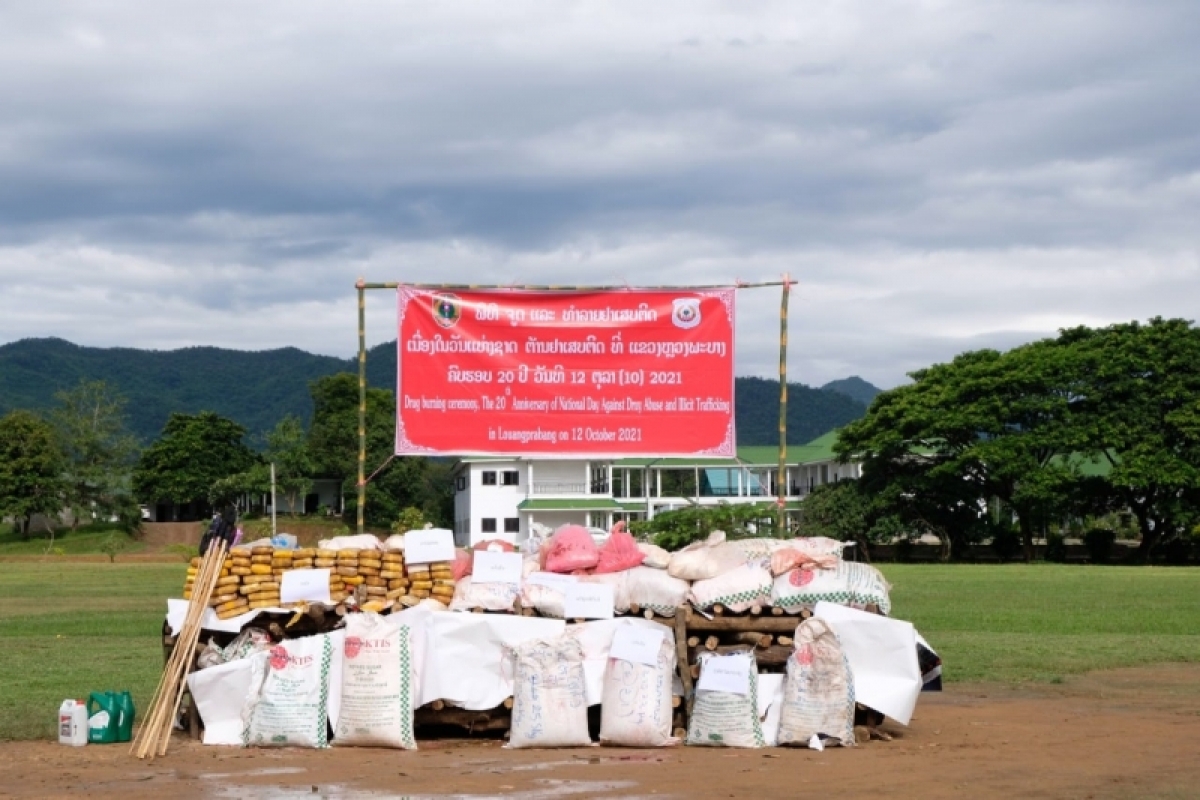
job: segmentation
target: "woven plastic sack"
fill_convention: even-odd
[[[875,605],[882,614],[889,615],[891,608],[889,593],[890,586],[879,571],[869,564],[842,561],[836,569],[802,569],[794,570],[774,578],[771,596],[772,603],[783,608],[791,614],[805,608],[811,608],[822,601],[864,609],[869,605]]]
[[[663,628],[664,635],[657,656],[657,663],[652,665],[610,657],[605,672],[601,708],[600,740],[602,744],[635,747],[659,747],[679,744],[679,740],[672,735],[673,712],[672,689],[676,661],[673,631]]]
[[[341,550],[384,550],[384,545],[378,537],[373,534],[356,534],[352,535],[334,537],[330,539],[319,541],[318,547],[322,549]]]
[[[711,533],[707,540],[700,542],[695,542],[672,554],[667,570],[674,577],[689,581],[707,580],[736,568],[746,562],[745,554],[733,543],[725,541],[725,532],[717,530]]]
[[[254,661],[266,670],[256,697],[248,706],[243,737],[245,746],[289,746],[323,748],[327,746],[329,675],[333,657],[333,647],[328,634],[281,641],[268,651],[268,658]]]
[[[577,639],[562,637],[554,640],[529,640],[509,649],[513,664],[514,690],[509,744],[510,748],[563,747],[591,745],[587,717],[587,703],[582,645]]]
[[[416,749],[413,719],[416,685],[410,628],[370,612],[347,615],[344,638],[341,693],[341,709],[333,742],[334,746],[371,746]]]
[[[795,653],[787,660],[787,670],[778,736],[779,745],[807,745],[814,734],[820,736],[825,744],[855,745],[854,730],[855,695],[852,673],[837,636],[829,623],[818,618],[810,618],[797,627],[794,641]]]
[[[671,558],[671,554],[665,549],[652,544],[642,542],[637,544],[638,549],[644,554],[643,566],[664,570],[668,568]]]
[[[642,608],[647,608],[664,615],[671,615],[676,608],[684,605],[687,601],[689,586],[688,582],[671,576],[663,570],[640,566],[626,572],[625,592],[630,605],[635,604]]]
[[[769,605],[771,601],[772,575],[760,562],[744,564],[714,578],[693,582],[688,596],[697,609],[705,609],[719,604],[732,611],[739,612],[747,610],[756,605],[761,606]]]
[[[721,746],[751,748],[764,747],[765,743],[757,706],[757,667],[753,654],[747,651],[721,656],[714,653],[702,653],[699,658],[702,679],[705,668],[713,658],[738,658],[747,660],[746,668],[748,672],[748,692],[744,694],[724,691],[702,690],[698,688],[695,692],[695,700],[689,722],[686,744],[690,746]]]
[[[494,582],[475,582],[472,576],[467,576],[456,582],[454,595],[449,607],[451,611],[468,611],[475,608],[493,611],[511,611],[519,593],[519,587],[513,584]]]
[[[630,534],[624,530],[623,523],[618,523],[613,529],[604,545],[600,548],[598,561],[595,568],[595,573],[611,573],[631,569],[642,564],[645,557]]]
[[[564,574],[593,569],[599,561],[599,552],[591,536],[586,529],[578,525],[564,525],[557,530],[545,546],[545,559],[544,566],[546,571]]]

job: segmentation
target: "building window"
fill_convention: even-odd
[[[495,471],[483,471],[481,474],[481,481],[483,486],[493,486],[497,485],[497,475]]]
[[[483,533],[496,533],[497,529],[497,522],[495,518],[481,518],[481,529]]]
[[[516,470],[507,470],[502,472],[502,485],[507,486],[518,486],[520,473]]]
[[[461,492],[466,490],[466,480],[465,476],[458,476],[456,480],[456,490]]]
[[[519,533],[520,529],[520,518],[505,518],[504,525],[504,529],[505,533]]]

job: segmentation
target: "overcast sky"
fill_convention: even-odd
[[[98,2],[0,1],[0,342],[55,335],[83,345],[167,349],[200,344],[255,350],[287,346],[349,358],[356,349],[355,281],[676,284],[775,280],[787,271],[798,282],[791,301],[790,378],[816,385],[855,373],[885,388],[902,383],[907,372],[971,348],[1013,346],[1077,324],[1098,326],[1158,315],[1196,319],[1200,299],[1200,2],[1151,0],[1064,2],[562,2]],[[778,289],[754,289],[738,294],[738,375],[776,375]],[[395,338],[394,296],[373,291],[367,311],[370,343]]]

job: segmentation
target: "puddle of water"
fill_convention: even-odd
[[[660,763],[665,759],[655,756],[633,755],[623,756],[582,756],[569,759],[523,764],[510,764],[503,760],[470,761],[463,765],[462,774],[471,774],[481,772],[497,773],[545,770],[563,766],[570,766],[615,763]]]
[[[264,776],[302,773],[307,770],[302,767],[277,767],[273,768],[262,768],[254,770],[235,773],[204,773],[199,776],[205,779],[221,779]]]
[[[255,786],[241,785],[223,787],[209,797],[245,800],[352,800],[462,800],[512,800],[518,793],[498,794],[418,794],[374,791],[338,784],[327,785],[300,787]],[[518,792],[522,800],[552,800],[579,795],[590,797],[600,793],[622,791],[637,786],[634,781],[582,781],[539,779],[540,788]],[[648,800],[648,796],[642,796],[622,793],[623,800]],[[653,795],[654,800],[665,800],[666,795]]]

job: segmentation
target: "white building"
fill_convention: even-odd
[[[691,505],[713,505],[721,503],[773,503],[776,497],[777,447],[739,447],[737,459],[680,458],[569,459],[502,457],[469,457],[461,459],[455,471],[455,540],[460,547],[491,539],[503,539],[515,543],[527,538],[534,522],[553,528],[569,522],[607,530],[616,522],[649,519],[661,511]],[[831,451],[837,435],[831,432],[803,446],[788,446],[786,461],[786,507],[792,509],[817,485],[860,477],[860,464],[839,464]]]

